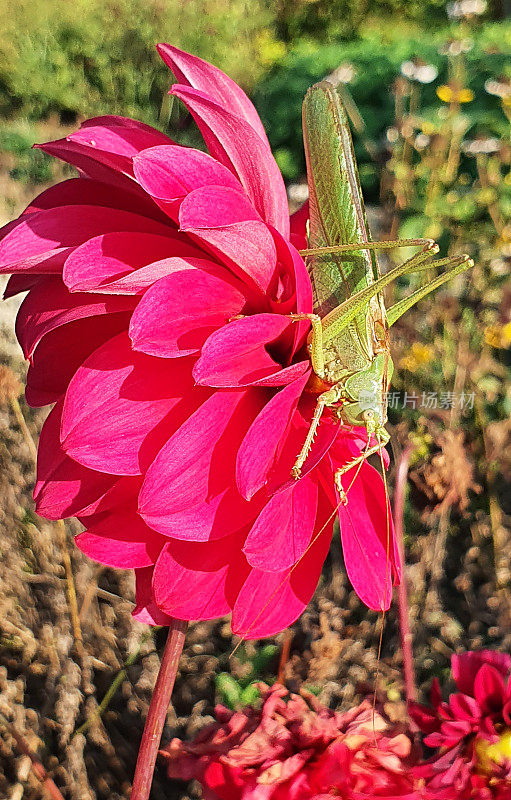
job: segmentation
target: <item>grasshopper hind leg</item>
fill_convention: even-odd
[[[371,447],[371,435],[372,431],[368,427],[368,438],[366,446],[360,455],[348,463],[336,470],[334,477],[335,486],[342,504],[347,506],[348,500],[347,494],[357,475],[359,470],[357,472],[349,487],[345,490],[342,485],[342,476],[356,466],[361,467],[363,463],[372,455],[380,451],[388,442],[390,438],[388,431],[384,428],[379,428],[375,433],[377,443]]]

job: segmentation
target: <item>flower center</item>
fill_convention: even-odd
[[[476,739],[475,748],[479,769],[483,772],[490,774],[494,771],[494,766],[500,764],[505,761],[511,761],[511,729],[507,728],[502,732],[497,742],[491,743],[483,739]]]

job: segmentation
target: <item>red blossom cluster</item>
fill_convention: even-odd
[[[431,692],[432,707],[410,703],[410,714],[424,736],[424,744],[435,751],[431,757],[423,757],[415,734],[403,725],[392,724],[383,712],[367,701],[346,713],[338,713],[325,707],[310,694],[295,695],[276,683],[271,689],[261,684],[263,701],[260,709],[249,708],[234,712],[219,705],[215,710],[216,721],[202,729],[192,742],[173,740],[163,752],[170,777],[185,780],[196,779],[202,784],[205,800],[366,800],[380,797],[411,800],[511,800],[511,656],[493,651],[481,651],[452,656],[452,675],[459,691],[442,701],[438,680],[434,680]]]
[[[337,797],[346,800],[369,800],[373,798],[393,798],[401,800],[419,800],[420,796],[414,790],[411,769],[414,760],[411,740],[400,727],[393,726],[368,700],[345,714],[329,710],[308,694],[296,695],[277,684],[270,688],[263,686],[263,703],[260,711],[250,708],[235,713],[219,705],[215,710],[216,721],[202,730],[191,743],[174,739],[163,752],[168,762],[169,777],[185,780],[197,779],[203,787],[204,800],[332,800]]]
[[[437,751],[434,755],[415,769],[415,775],[425,783],[424,797],[428,800],[511,800],[511,656],[494,651],[484,650],[452,656],[451,671],[458,690],[450,696],[448,701],[443,701],[438,680],[434,680],[430,696],[432,708],[418,704],[411,704],[411,715],[425,736],[424,743]]]

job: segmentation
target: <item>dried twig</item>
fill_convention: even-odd
[[[47,796],[53,800],[64,800],[63,796],[58,788],[42,764],[33,752],[24,738],[14,727],[0,711],[0,722],[7,730],[9,734],[14,740],[19,751],[28,756],[31,762],[31,768],[34,775],[41,783]]]
[[[83,665],[84,655],[83,640],[77,600],[71,561],[68,549],[66,528],[63,520],[58,520],[55,525],[59,535],[61,546],[62,556],[66,574],[68,600],[72,624],[76,650],[80,660]]]

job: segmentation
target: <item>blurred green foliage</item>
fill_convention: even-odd
[[[222,672],[217,675],[215,680],[216,690],[221,702],[231,709],[239,709],[254,702],[260,695],[258,683],[262,681],[273,683],[275,679],[274,668],[279,649],[275,644],[265,644],[255,647],[251,642],[248,646],[244,644],[236,651],[236,657],[234,667],[234,673]]]
[[[301,132],[301,102],[308,87],[338,69],[340,65],[350,66],[353,74],[347,89],[354,99],[364,125],[363,136],[355,137],[355,147],[364,190],[375,189],[380,168],[364,144],[364,140],[375,143],[377,150],[395,117],[395,104],[392,91],[403,64],[416,56],[439,70],[436,82],[421,86],[422,111],[426,115],[434,115],[438,105],[437,86],[448,81],[449,59],[445,52],[446,43],[453,38],[470,40],[471,49],[465,55],[467,66],[467,85],[478,98],[468,111],[469,128],[499,135],[506,134],[506,120],[502,117],[498,100],[484,92],[485,80],[501,75],[510,69],[511,35],[511,22],[484,23],[464,32],[456,25],[426,34],[419,26],[387,23],[367,26],[360,38],[350,42],[322,45],[310,40],[302,40],[278,62],[258,85],[254,96],[280,167],[287,180],[296,180],[305,170]]]
[[[17,3],[0,3],[0,110],[6,115],[18,114],[37,120],[57,112],[64,122],[72,121],[76,115],[90,116],[106,111],[155,122],[165,92],[171,82],[168,70],[155,52],[155,43],[167,40],[216,64],[249,89],[259,76],[272,41],[265,29],[272,19],[264,0],[108,0],[44,0],[17,0]]]
[[[368,18],[391,18],[397,16],[402,19],[426,22],[430,25],[445,23],[445,0],[359,0],[355,3],[351,0],[277,0],[270,4],[275,14],[275,25],[278,37],[288,42],[294,42],[303,38],[310,38],[323,42],[339,37],[350,38],[363,29]]]

